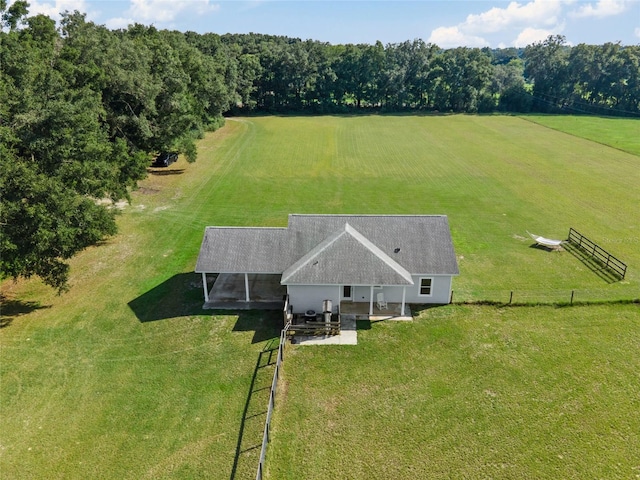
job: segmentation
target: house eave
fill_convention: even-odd
[[[281,280],[281,285],[288,286],[315,286],[313,287],[322,286],[339,286],[348,285],[354,287],[367,287],[374,286],[397,287],[405,287],[415,285],[415,282],[408,283],[404,284],[376,283],[375,282],[371,283],[296,283],[292,282],[284,283]]]

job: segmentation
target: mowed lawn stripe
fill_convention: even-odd
[[[261,216],[268,212],[269,224],[284,225],[289,212],[444,213],[450,215],[456,246],[465,257],[459,291],[466,291],[465,279],[485,288],[495,283],[492,278],[506,275],[510,286],[537,288],[545,284],[551,289],[595,288],[604,287],[622,291],[625,284],[603,285],[602,280],[569,256],[543,257],[526,248],[527,230],[551,237],[564,238],[571,225],[601,241],[629,264],[637,254],[633,246],[634,205],[638,203],[638,169],[630,168],[636,157],[512,117],[437,116],[433,117],[367,116],[363,117],[302,117],[254,118],[246,120],[254,125],[257,133],[238,166],[240,175],[230,177],[221,196],[212,201],[223,211],[234,211],[234,205],[245,205],[246,214]],[[522,275],[522,271],[511,267],[522,263],[537,270],[534,275]],[[321,145],[304,153],[301,144]]]
[[[582,138],[588,139],[635,155],[640,156],[640,118],[601,117],[586,115],[539,115],[523,115],[522,118],[541,125]]]

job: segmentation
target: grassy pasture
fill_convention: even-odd
[[[637,305],[559,308],[547,307],[520,307],[497,309],[493,307],[454,305],[426,311],[412,323],[361,323],[356,347],[290,348],[285,369],[286,394],[281,395],[272,427],[273,437],[268,455],[268,479],[396,479],[635,478],[640,467],[639,361],[633,353],[640,344],[640,316]]]
[[[201,285],[192,271],[205,224],[285,226],[287,213],[447,213],[462,273],[454,282],[455,300],[508,299],[508,291],[515,290],[515,300],[567,300],[570,290],[577,290],[576,300],[638,298],[640,157],[604,145],[615,140],[603,133],[598,143],[514,117],[440,116],[237,118],[200,142],[198,163],[186,166],[183,159],[162,175],[150,175],[119,218],[120,234],[99,247],[89,249],[72,262],[72,290],[59,298],[36,281],[4,282],[0,358],[0,471],[5,478],[251,478],[254,474],[267,399],[262,387],[270,385],[269,347],[277,334],[277,316],[255,312],[231,316],[201,311]],[[287,394],[281,399],[269,457],[271,478],[320,478],[319,466],[332,473],[343,467],[351,478],[389,477],[418,478],[427,459],[443,470],[474,478],[499,476],[481,462],[496,464],[526,448],[512,463],[518,476],[549,477],[615,476],[615,463],[589,470],[571,461],[566,468],[557,455],[583,455],[601,463],[614,451],[622,478],[639,465],[637,431],[638,305],[607,305],[561,309],[550,307],[502,309],[461,305],[428,310],[415,323],[364,325],[357,349],[292,349],[286,364]],[[532,247],[525,230],[549,237],[564,238],[572,225],[630,264],[626,281],[609,283],[567,252],[548,252]],[[562,414],[563,400],[572,409],[570,422],[548,429],[549,416]],[[541,450],[558,441],[567,453],[542,455]],[[339,457],[321,444],[335,444],[352,455]],[[521,384],[531,370],[541,371],[541,378]],[[362,391],[364,403],[346,392]]]
[[[528,115],[521,117],[533,122],[582,138],[606,145],[640,156],[640,119],[628,119],[612,117],[572,116],[542,115]]]

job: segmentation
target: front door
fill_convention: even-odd
[[[348,285],[344,285],[342,288],[342,300],[352,300],[353,298],[353,290],[352,286]]]

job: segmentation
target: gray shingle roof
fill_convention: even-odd
[[[197,272],[234,273],[281,273],[292,263],[286,247],[289,241],[289,233],[286,228],[230,227],[206,227],[195,270]]]
[[[337,284],[360,285],[378,284],[393,285],[412,285],[413,281],[409,272],[382,251],[365,237],[347,223],[343,227],[320,243],[283,273],[281,284]]]
[[[287,228],[217,227],[206,228],[195,272],[254,273],[283,273],[283,283],[336,284],[373,284],[406,285],[408,274],[455,275],[459,273],[450,233],[447,217],[440,215],[305,215],[291,214]],[[323,265],[323,269],[313,268],[315,261]]]
[[[446,274],[455,275],[459,273],[447,217],[443,215],[303,215],[291,214],[289,218],[289,231],[296,232],[296,239],[299,243],[295,247],[304,254],[329,235],[348,223],[364,236],[412,274]],[[395,254],[397,248],[401,249]]]

